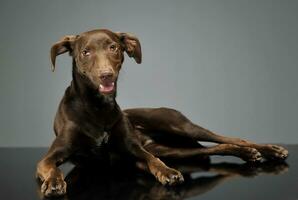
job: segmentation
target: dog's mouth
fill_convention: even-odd
[[[113,81],[102,81],[104,82],[100,83],[99,88],[99,92],[105,94],[109,94],[114,92],[115,90],[115,82]]]

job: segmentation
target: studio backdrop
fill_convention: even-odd
[[[137,65],[130,57],[125,58],[118,84],[118,103],[122,108],[139,107],[171,107],[179,110],[196,123],[215,132],[228,136],[245,138],[259,142],[284,143],[297,143],[298,101],[298,1],[292,0],[165,0],[118,0],[92,0],[88,1],[78,0],[29,0],[23,1],[5,0],[0,2],[0,43],[0,86],[1,90],[0,107],[0,146],[49,146],[54,137],[53,122],[56,110],[66,88],[71,82],[71,58],[67,55],[62,55],[57,58],[56,72],[52,73],[50,69],[49,52],[51,45],[67,34],[77,34],[91,29],[106,28],[116,31],[130,32],[136,35],[141,42],[143,54],[143,64]]]

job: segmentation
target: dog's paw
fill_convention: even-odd
[[[241,151],[241,157],[244,161],[249,162],[258,162],[262,160],[262,156],[260,152],[257,149],[248,147],[242,147],[240,151]]]
[[[46,180],[42,183],[41,189],[41,193],[46,197],[54,197],[61,196],[66,194],[66,182],[63,180],[59,178],[50,178]]]
[[[159,171],[156,173],[156,177],[159,181],[161,183],[164,185],[176,185],[181,183],[185,180],[184,179],[182,175],[179,171],[176,170],[171,168],[167,168],[166,170]]]
[[[149,168],[151,172],[156,178],[158,181],[164,185],[176,185],[181,183],[185,180],[184,179],[182,175],[179,171],[172,168],[167,167],[163,162],[158,159],[156,159],[150,166],[149,164]]]
[[[259,149],[263,156],[268,160],[285,160],[288,156],[289,155],[288,150],[283,147],[276,145],[266,144],[268,145],[262,145]]]

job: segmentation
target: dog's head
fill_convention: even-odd
[[[142,58],[141,51],[141,47],[138,39],[133,35],[126,33],[113,32],[105,29],[100,29],[86,32],[79,35],[69,35],[65,36],[58,42],[53,45],[51,49],[51,55],[52,69],[54,72],[55,66],[56,55],[57,56],[66,52],[70,53],[74,60],[77,73],[87,78],[94,88],[104,95],[109,95],[114,93],[116,89],[116,84],[119,72],[124,59],[124,51],[131,57],[133,57],[137,63],[141,63]]]

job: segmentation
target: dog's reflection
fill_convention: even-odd
[[[211,164],[209,159],[197,161],[194,166],[194,159],[190,164],[186,161],[178,163],[168,162],[167,164],[174,167],[183,173],[185,181],[182,185],[171,187],[166,187],[157,182],[151,175],[141,172],[129,165],[125,162],[115,163],[111,166],[107,166],[100,164],[89,166],[76,166],[69,172],[65,179],[68,186],[66,196],[59,199],[76,200],[108,199],[149,200],[159,200],[164,199],[171,200],[184,199],[200,195],[209,191],[221,183],[225,181],[239,177],[253,177],[265,174],[277,175],[286,172],[289,168],[286,162],[266,162],[252,165],[248,164],[243,164],[221,163]]]

